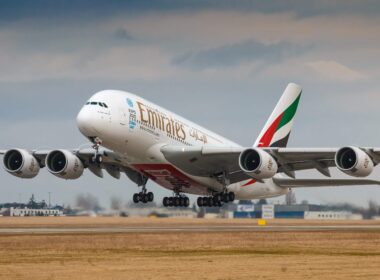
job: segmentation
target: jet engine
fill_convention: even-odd
[[[278,171],[278,166],[276,160],[268,153],[261,149],[250,148],[245,150],[240,154],[239,159],[239,165],[242,170],[248,175],[256,179],[265,179],[273,177]]]
[[[82,175],[84,170],[84,166],[81,160],[77,156],[66,150],[54,150],[49,153],[46,158],[46,165],[49,172],[56,176],[60,178],[67,179],[77,179]]]
[[[28,151],[21,149],[13,149],[8,151],[4,154],[3,161],[4,165],[4,169],[11,174],[18,177],[23,178],[33,178],[39,173],[40,167],[38,160],[32,155]]]
[[[335,163],[338,169],[347,174],[352,176],[359,177],[366,177],[372,173],[374,167],[374,163],[371,158],[367,153],[360,149],[356,147],[343,147],[336,152],[335,159]]]

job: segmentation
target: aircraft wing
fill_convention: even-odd
[[[102,163],[98,164],[91,161],[95,154],[95,150],[91,148],[87,148],[85,149],[75,149],[69,150],[72,154],[78,157],[83,162],[84,166],[90,170],[93,174],[101,178],[103,177],[103,170],[106,170],[113,178],[119,179],[121,173],[125,173],[129,178],[140,186],[145,182],[141,174],[137,171],[131,168],[127,163],[125,157],[122,157],[118,154],[110,150],[104,149],[99,149],[99,154],[102,155]],[[32,151],[27,151],[37,159],[41,166],[45,166],[46,158],[49,153],[54,150],[34,150]],[[0,155],[3,155],[7,152],[4,150],[0,150]]]
[[[227,171],[231,183],[233,183],[252,178],[242,171],[239,165],[239,155],[247,148],[239,147],[211,147],[207,146],[199,147],[192,147],[174,146],[166,145],[161,148],[161,151],[167,160],[171,163],[189,174],[197,176],[212,177]],[[278,164],[278,173],[284,173],[293,178],[295,178],[294,172],[300,170],[314,169],[326,176],[330,177],[329,167],[335,167],[335,162],[334,157],[339,148],[274,148],[268,147],[263,149],[274,157]],[[378,164],[380,156],[380,149],[376,148],[360,148],[366,151]]]

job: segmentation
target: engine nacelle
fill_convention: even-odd
[[[368,154],[362,150],[356,147],[343,147],[336,152],[335,159],[335,163],[338,169],[347,174],[352,176],[359,177],[365,177],[371,174],[374,167],[374,163]]]
[[[46,160],[46,166],[49,172],[58,177],[65,179],[77,179],[82,175],[84,170],[84,166],[81,160],[77,156],[66,150],[54,150],[47,155]]]
[[[3,161],[4,165],[4,169],[11,174],[18,177],[23,178],[33,178],[39,173],[40,167],[38,160],[32,155],[28,151],[21,149],[13,149],[8,151],[4,154]]]
[[[273,177],[278,171],[278,166],[276,160],[268,153],[261,149],[250,148],[242,152],[239,157],[239,165],[242,170],[248,175],[253,178],[260,179],[265,179]]]

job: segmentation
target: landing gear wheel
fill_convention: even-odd
[[[90,158],[90,163],[95,164],[100,164],[103,162],[103,158],[102,155],[98,154]]]
[[[203,199],[202,203],[203,201],[203,206],[206,207],[208,206],[208,197],[203,197],[202,201]]]
[[[213,206],[213,197],[207,197],[208,202],[208,206],[211,207]]]
[[[229,192],[228,195],[229,202],[233,202],[235,199],[235,193],[233,192]]]
[[[223,202],[228,203],[229,202],[229,198],[227,193],[224,193],[222,196],[222,198]]]
[[[184,197],[180,197],[179,200],[180,203],[179,204],[180,207],[183,207],[185,204]]]
[[[213,205],[216,206],[219,204],[220,200],[219,196],[217,195],[213,197]]]
[[[184,207],[189,207],[190,203],[190,201],[188,197],[185,197],[184,200]]]
[[[133,201],[134,203],[138,203],[140,201],[139,196],[139,194],[135,193],[133,196]]]
[[[164,197],[163,200],[163,205],[164,207],[168,207],[169,205],[169,201],[168,197]]]
[[[178,197],[174,197],[173,200],[173,205],[174,207],[178,207],[180,204],[180,198]]]
[[[148,201],[148,196],[146,194],[142,194],[142,199],[140,200],[144,203],[147,203]]]
[[[148,201],[148,202],[152,202],[154,199],[154,194],[151,192],[149,192],[145,195],[147,195]]]
[[[199,207],[203,207],[204,203],[203,205],[203,197],[198,197],[197,200],[197,206]]]
[[[168,206],[171,207],[172,207],[174,203],[173,202],[174,198],[173,197],[169,197],[168,200]]]

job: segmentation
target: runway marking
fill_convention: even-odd
[[[297,225],[289,226],[285,225],[276,226],[278,225],[270,226],[258,226],[254,225],[238,226],[231,225],[231,226],[206,225],[204,226],[183,226],[141,227],[112,227],[108,228],[96,227],[66,228],[0,228],[0,234],[43,234],[70,233],[136,233],[159,232],[228,232],[241,231],[258,232],[262,231],[279,232],[287,232],[294,231],[298,232],[307,231],[380,231],[380,225],[320,225],[322,226]]]

